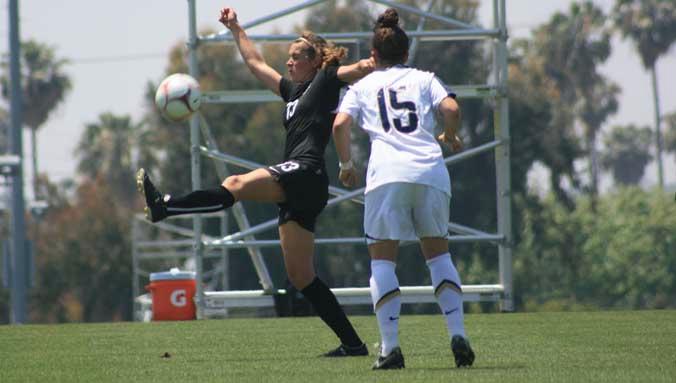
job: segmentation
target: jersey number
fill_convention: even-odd
[[[397,99],[397,92],[391,89],[388,89],[389,101],[389,106],[394,110],[400,110],[405,109],[409,111],[408,116],[408,125],[403,125],[401,118],[393,118],[392,121],[396,130],[405,133],[410,133],[417,129],[418,121],[418,117],[416,111],[416,106],[414,102],[408,101],[399,102]],[[387,133],[391,128],[388,113],[388,107],[386,104],[384,89],[380,89],[377,95],[380,116],[383,127]]]
[[[288,161],[278,165],[280,169],[284,172],[291,172],[299,168],[300,166],[297,162],[293,161]]]
[[[286,120],[289,120],[294,114],[297,106],[299,102],[299,99],[296,100],[288,103],[287,102],[286,109]]]

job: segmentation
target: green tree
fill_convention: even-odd
[[[596,67],[607,59],[610,52],[609,37],[603,28],[603,13],[590,2],[572,4],[569,13],[557,13],[546,23],[536,28],[532,40],[517,40],[512,42],[509,73],[510,112],[512,167],[512,188],[515,206],[513,221],[514,227],[528,226],[534,219],[529,214],[527,208],[541,209],[541,202],[527,191],[527,175],[533,164],[537,162],[550,169],[550,188],[554,194],[557,208],[574,211],[578,200],[571,191],[579,190],[581,183],[574,165],[576,160],[586,155],[589,161],[590,177],[589,189],[593,208],[596,200],[596,172],[592,172],[595,168],[596,137],[602,123],[617,107],[615,96],[618,90],[597,72]],[[582,256],[571,247],[556,248],[562,253],[554,270],[565,270],[570,285],[574,285],[583,272]],[[560,241],[564,243],[575,242],[577,234],[574,230],[564,230],[565,222],[561,222]],[[515,243],[529,240],[527,233],[515,230]],[[584,127],[583,140],[578,139],[575,129],[576,120]],[[568,291],[569,297],[575,298],[576,291]],[[561,183],[568,180],[568,190]],[[539,223],[532,226],[539,231]]]
[[[102,113],[97,122],[87,124],[74,154],[82,181],[76,186],[69,184],[55,185],[46,180],[41,183],[42,191],[47,198],[50,208],[43,218],[39,235],[35,237],[37,258],[37,283],[41,288],[35,291],[33,298],[36,304],[31,311],[32,320],[40,322],[131,320],[131,289],[129,281],[131,277],[131,239],[129,235],[131,218],[137,199],[133,179],[137,160],[151,165],[157,162],[153,148],[153,134],[146,129],[144,124],[134,124],[129,116],[117,116],[110,113]]]
[[[598,173],[596,143],[598,134],[604,121],[617,110],[618,103],[616,97],[619,87],[597,72],[597,66],[606,61],[610,54],[610,33],[605,27],[605,14],[590,1],[572,4],[568,13],[555,13],[549,22],[536,29],[534,35],[535,51],[542,55],[545,73],[552,78],[560,92],[562,100],[573,108],[576,118],[584,127],[584,137],[589,165],[589,191],[594,199],[598,193]]]
[[[655,114],[655,128],[656,158],[658,165],[658,179],[660,187],[663,187],[663,167],[661,155],[662,149],[662,141],[660,127],[660,109],[657,82],[656,63],[659,57],[667,53],[676,40],[676,3],[671,0],[617,0],[613,12],[612,17],[615,25],[624,38],[629,38],[635,43],[644,67],[651,72]]]
[[[306,18],[303,23],[302,27],[297,26],[295,30],[310,30],[316,33],[327,32],[336,32],[367,31],[372,29],[374,20],[371,11],[365,1],[355,0],[346,0],[342,5],[335,1],[329,1],[310,9]],[[367,44],[359,53],[367,53],[369,47]],[[362,58],[365,56],[361,55],[353,58]]]
[[[34,180],[33,190],[36,198],[38,197],[38,184],[37,131],[47,120],[51,114],[65,98],[71,87],[71,82],[64,69],[68,62],[66,59],[58,58],[54,47],[32,40],[21,43],[21,82],[23,105],[23,121],[30,130],[31,137],[32,168]],[[3,96],[9,99],[8,75],[4,75],[0,80],[3,86]]]
[[[664,146],[665,151],[672,152],[670,153],[676,154],[676,112],[671,112],[673,113],[667,115],[663,118],[666,124],[667,128],[665,135]]]
[[[650,146],[652,135],[650,129],[646,127],[639,128],[633,125],[626,126],[615,126],[605,137],[605,145],[606,149],[602,156],[601,162],[603,167],[611,171],[616,182],[625,185],[634,185],[639,183],[644,173],[645,167],[652,159],[650,151]]]
[[[129,116],[117,116],[110,113],[102,113],[97,122],[87,124],[74,154],[79,158],[77,170],[80,174],[94,180],[100,177],[107,182],[120,199],[128,205],[134,200],[136,192],[132,181],[136,166],[133,160],[153,167],[157,162],[152,147],[152,134],[144,128],[144,124],[134,124]],[[138,158],[132,158],[137,154]],[[134,148],[138,149],[135,154]]]
[[[588,227],[583,247],[578,250],[589,255],[589,269],[585,272],[587,299],[591,301],[597,300],[602,307],[659,308],[676,307],[676,260],[673,256],[676,252],[676,206],[671,195],[660,191],[646,192],[636,188],[627,188],[611,195],[604,202],[598,215],[589,219],[594,224]],[[597,291],[603,292],[599,298],[594,295]]]
[[[618,106],[617,95],[620,91],[620,87],[609,81],[603,76],[599,75],[597,81],[590,86],[586,86],[583,90],[584,96],[584,100],[578,111],[579,117],[585,128],[585,140],[589,158],[590,180],[590,190],[593,197],[598,196],[599,170],[599,156],[597,148],[597,142],[599,133],[603,124],[611,114],[616,113]]]
[[[36,284],[41,287],[32,292],[31,322],[53,322],[131,320],[131,246],[129,237],[131,216],[129,207],[125,205],[107,181],[100,177],[94,180],[86,180],[78,186],[71,203],[66,203],[56,208],[50,208],[44,218],[40,237],[36,245],[36,250],[41,256],[36,259],[37,276]],[[61,187],[51,187],[51,192],[56,194],[65,192]]]
[[[70,184],[54,185],[47,180],[41,181],[42,192],[47,197],[50,208],[43,218],[39,235],[33,239],[36,243],[38,284],[41,288],[34,292],[35,305],[32,310],[32,320],[43,322],[131,320],[131,289],[129,281],[131,277],[131,247],[130,228],[131,216],[138,200],[134,188],[133,175],[139,161],[151,165],[156,164],[154,135],[143,123],[134,124],[129,116],[117,116],[110,113],[102,113],[97,122],[87,124],[74,154],[82,180],[76,187]]]
[[[676,245],[676,207],[672,196],[658,190],[649,192],[629,186],[599,197],[596,213],[590,210],[591,198],[581,197],[572,212],[550,197],[536,203],[519,204],[524,210],[524,224],[521,228],[523,240],[515,247],[514,276],[518,308],[528,310],[544,309],[609,308],[671,308],[676,307]],[[566,266],[571,251],[579,255],[576,259],[578,266],[574,271]]]
[[[569,105],[562,97],[562,93],[556,82],[546,73],[544,60],[532,42],[525,40],[516,40],[512,46],[512,60],[509,69],[510,109],[510,125],[512,129],[512,189],[518,194],[527,194],[527,175],[533,163],[537,162],[541,163],[550,170],[551,174],[549,187],[560,202],[572,209],[575,202],[562,186],[562,181],[566,178],[575,188],[579,184],[573,162],[583,154],[579,140],[575,135],[573,127],[574,115]]]

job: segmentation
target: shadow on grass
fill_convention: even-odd
[[[234,357],[223,356],[218,358],[219,362],[243,363],[252,362],[250,363],[271,362],[289,362],[296,361],[309,362],[332,361],[341,360],[344,358],[326,358],[319,354],[302,354],[266,355],[257,354],[259,355],[248,357],[240,357],[232,356]],[[190,357],[190,362],[198,362],[203,361],[213,363],[214,359],[205,357],[206,358],[195,357],[194,355]],[[366,360],[367,356],[351,357],[349,360],[357,360],[362,359]]]
[[[470,368],[443,367],[406,367],[406,370],[427,371],[450,371],[459,373],[463,372],[482,371],[511,371],[524,369],[527,367],[524,365],[512,365],[508,366],[492,365],[486,366],[474,366]]]

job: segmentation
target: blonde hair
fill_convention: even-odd
[[[332,42],[328,42],[323,38],[310,31],[304,31],[293,43],[297,43],[301,42],[308,46],[303,51],[312,61],[319,53],[322,63],[321,68],[332,65],[339,65],[341,60],[346,56],[348,51],[347,48],[335,46]]]

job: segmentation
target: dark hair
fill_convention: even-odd
[[[392,8],[389,8],[379,16],[375,24],[372,45],[373,49],[377,51],[379,59],[384,63],[392,65],[399,64],[404,62],[408,53],[409,45],[409,39],[405,32],[399,27],[399,16],[396,10]]]
[[[347,55],[347,48],[336,46],[331,42],[327,42],[324,38],[310,31],[304,31],[299,38],[294,41],[294,43],[303,42],[306,47],[302,50],[312,61],[319,52],[322,61],[321,68],[323,68],[329,65],[339,65],[341,60]]]

